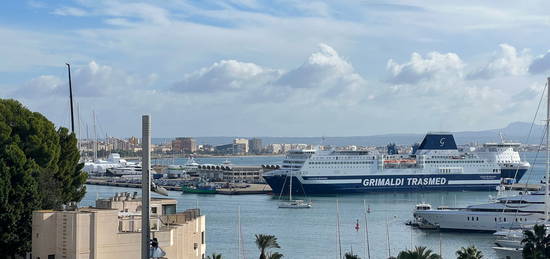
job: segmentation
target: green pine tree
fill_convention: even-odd
[[[52,209],[59,208],[63,204],[80,201],[85,193],[84,185],[87,175],[81,171],[83,165],[78,163],[80,156],[76,145],[77,141],[74,134],[69,134],[67,129],[63,128],[56,130],[55,126],[40,113],[32,112],[16,101],[0,99],[0,252],[0,258],[7,258],[30,251],[32,211],[38,209]]]

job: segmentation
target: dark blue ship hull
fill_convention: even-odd
[[[352,176],[335,176],[303,177],[308,183],[302,183],[298,178],[294,176],[292,181],[292,194],[335,194],[356,193],[379,192],[408,192],[431,191],[486,191],[493,190],[500,184],[501,178],[514,178],[518,183],[528,169],[503,169],[500,174],[456,174],[446,175],[442,174],[422,175],[380,175]],[[276,194],[285,193],[289,193],[290,177],[283,175],[267,175],[263,177]]]

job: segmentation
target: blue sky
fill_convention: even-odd
[[[72,63],[74,90],[79,109],[82,135],[86,124],[91,127],[91,112],[95,111],[102,135],[126,136],[139,135],[140,114],[152,113],[155,137],[186,136],[351,136],[393,133],[421,133],[432,130],[462,131],[505,127],[510,122],[531,120],[546,79],[550,74],[550,13],[550,3],[546,1],[519,3],[515,1],[257,1],[253,0],[213,1],[145,1],[107,0],[24,1],[5,0],[0,13],[0,97],[17,99],[33,110],[42,112],[59,126],[69,126],[65,62]]]

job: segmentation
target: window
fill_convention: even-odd
[[[157,214],[157,207],[151,207],[151,213],[153,214]]]
[[[48,255],[48,259],[55,259],[55,255]]]

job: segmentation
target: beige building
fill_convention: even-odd
[[[187,137],[179,137],[172,141],[172,150],[173,152],[186,153],[194,153],[197,149],[197,145],[195,139]]]
[[[41,210],[33,212],[32,235],[32,259],[64,258],[71,259],[107,259],[140,258],[141,232],[141,199],[128,193],[124,193],[108,199],[100,199],[96,201],[96,207],[81,208],[61,211]],[[206,249],[205,238],[205,216],[201,215],[199,209],[192,209],[184,212],[176,213],[176,200],[152,198],[151,203],[151,237],[158,239],[159,245],[166,253],[166,258],[173,259],[188,259],[203,258]]]
[[[249,151],[249,140],[244,138],[237,138],[233,140],[233,144],[243,144],[244,146],[244,153],[248,153]]]

